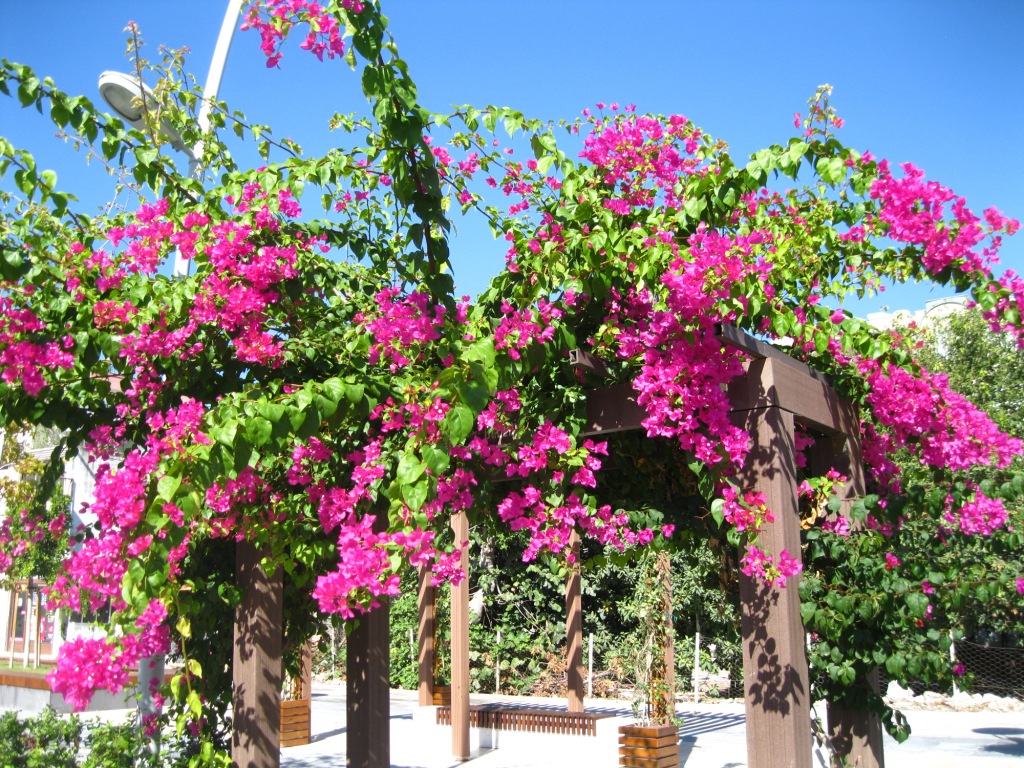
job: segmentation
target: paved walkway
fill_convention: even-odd
[[[613,716],[601,722],[598,737],[513,733],[498,734],[498,749],[474,749],[470,763],[457,763],[451,757],[451,729],[435,725],[418,710],[415,692],[393,691],[391,699],[391,764],[396,768],[453,768],[460,765],[476,768],[564,768],[568,766],[611,768],[617,765],[617,725],[632,722],[629,702],[601,700],[588,700],[589,711],[606,711]],[[1024,768],[1024,718],[1021,713],[963,712],[906,712],[915,735],[902,746],[886,737],[886,768]],[[746,768],[745,716],[741,702],[716,704],[681,704],[677,713],[683,718],[680,750],[683,768]],[[344,765],[345,737],[345,694],[343,686],[315,685],[312,712],[313,744],[282,750],[282,768],[327,768]],[[473,703],[501,701],[522,705],[557,707],[565,705],[557,700],[473,695]],[[475,742],[478,732],[473,728],[471,740]]]

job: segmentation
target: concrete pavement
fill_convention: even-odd
[[[564,768],[568,766],[611,768],[617,765],[617,726],[633,721],[629,702],[591,699],[586,703],[589,711],[606,711],[613,716],[600,721],[597,737],[499,732],[496,749],[480,749],[477,729],[472,729],[473,755],[470,763],[457,763],[451,756],[451,729],[433,724],[428,711],[418,709],[415,691],[391,691],[391,765],[397,768],[454,768],[459,765],[470,765],[474,768]],[[885,751],[887,768],[1024,768],[1024,716],[1019,712],[952,712],[906,711],[914,735],[900,746],[886,736]],[[682,703],[677,711],[682,719],[680,751],[683,768],[743,768],[747,765],[744,714],[741,701],[695,705]],[[282,768],[327,768],[344,765],[345,741],[345,693],[343,685],[314,685],[312,713],[313,744],[282,750]],[[501,701],[531,706],[565,706],[561,700],[473,695],[473,703]]]

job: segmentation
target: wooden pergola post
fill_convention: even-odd
[[[390,768],[390,660],[389,603],[385,596],[378,597],[380,605],[360,617],[347,638],[346,677],[346,765],[350,768]],[[373,531],[380,532],[386,530],[388,523],[387,515],[381,514],[374,519]]]
[[[435,606],[435,588],[431,585],[432,572],[428,566],[422,565],[418,570],[418,702],[421,707],[433,705],[434,672]]]
[[[465,576],[458,586],[451,586],[451,697],[452,753],[457,762],[470,759],[469,704],[469,557],[468,549],[469,527],[467,512],[461,511],[453,515],[451,523],[456,546],[463,546],[460,564]]]
[[[827,717],[830,740],[835,751],[832,761],[833,768],[839,768],[850,765],[866,768],[884,768],[883,728],[880,718],[866,709],[851,709],[839,703],[830,702],[827,707]],[[879,673],[876,667],[866,678],[858,681],[859,685],[870,686],[877,694],[879,685]]]
[[[568,712],[584,712],[583,638],[581,596],[580,535],[574,528],[570,534],[569,544],[568,548],[573,557],[566,583],[565,601],[567,618],[566,630],[567,650],[566,657]]]
[[[390,697],[389,674],[390,647],[389,628],[389,606],[386,599],[382,597],[380,606],[361,616],[347,639],[346,679],[346,754],[348,768],[390,768]]]
[[[761,579],[740,574],[741,624],[747,732],[748,763],[751,768],[811,768],[811,749],[810,690],[797,583],[799,577],[790,577],[784,589],[775,589]],[[776,561],[783,550],[800,558],[800,520],[798,508],[793,415],[777,407],[767,407],[735,412],[733,418],[755,438],[742,473],[742,484],[764,494],[769,508],[775,513],[775,522],[764,525],[757,545]]]
[[[844,757],[847,765],[855,765],[861,768],[884,768],[883,726],[879,717],[866,709],[852,709],[836,702],[829,702],[827,708],[829,737],[836,754],[832,764],[839,768]],[[832,436],[818,440],[811,450],[809,458],[810,470],[816,475],[822,475],[833,467],[848,478],[845,488],[843,512],[848,514],[853,500],[863,497],[867,490],[859,437],[852,435],[848,437]],[[879,693],[879,677],[877,668],[855,684]],[[859,528],[861,523],[853,522],[854,527]]]
[[[232,761],[237,768],[280,768],[280,701],[283,673],[282,664],[283,582],[280,568],[272,575],[266,574],[259,564],[263,553],[248,541],[240,541],[236,546],[236,579],[242,598],[236,610],[233,667],[233,710]]]
[[[305,700],[311,700],[312,694],[311,690],[313,679],[313,644],[311,640],[305,643],[302,650],[301,663],[301,678],[302,676],[301,687],[302,692],[301,698]]]

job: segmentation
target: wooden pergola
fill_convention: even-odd
[[[865,493],[857,410],[837,395],[823,375],[777,349],[725,324],[716,329],[723,344],[742,349],[749,358],[744,374],[729,384],[730,418],[751,435],[752,448],[738,478],[742,486],[764,493],[777,518],[760,533],[759,546],[775,558],[784,550],[797,557],[800,552],[800,516],[798,506],[795,434],[797,424],[822,436],[810,453],[811,469],[823,472],[833,466],[849,478],[848,500]],[[740,591],[748,765],[752,768],[812,768],[812,740],[810,687],[796,576],[782,589],[773,589],[759,580],[740,575]],[[248,568],[254,556],[240,543],[238,577],[244,596],[236,624],[234,761],[241,768],[279,768],[277,736],[280,689],[280,575],[270,579],[258,569]],[[353,768],[386,768],[389,764],[389,659],[388,616],[386,605],[364,617],[348,639],[347,694],[347,765]],[[469,656],[469,579],[452,588],[451,623],[451,711],[453,756],[463,761],[470,757]],[[829,731],[833,744],[851,763],[867,768],[884,767],[880,721],[866,712],[829,707]],[[639,429],[645,415],[628,383],[592,392],[588,403],[589,431],[596,434]],[[571,712],[584,710],[579,568],[571,573],[566,586],[568,707]],[[432,705],[434,636],[433,593],[428,573],[421,570],[419,586],[419,705]],[[462,512],[451,520],[457,543],[469,540],[468,519]],[[577,353],[575,363],[599,371],[600,361]],[[462,567],[468,571],[468,553],[463,550]]]

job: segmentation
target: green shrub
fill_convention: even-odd
[[[147,763],[135,763],[143,745],[136,723],[131,719],[123,723],[85,722],[75,715],[65,718],[60,716],[49,706],[38,714],[22,719],[16,711],[0,713],[0,768],[134,768]],[[85,749],[84,759],[80,762],[83,745]]]
[[[104,723],[98,722],[90,728],[87,739],[88,753],[80,768],[133,768],[136,755],[139,754],[141,745],[139,732],[135,722],[130,720],[123,723]]]
[[[60,717],[52,707],[47,706],[39,714],[24,721],[23,737],[25,750],[24,759],[26,768],[78,768],[77,756],[82,742],[83,725],[79,718],[73,715],[67,719]]]
[[[0,715],[0,768],[22,768],[26,765],[24,731],[24,726],[15,711],[8,711]]]

